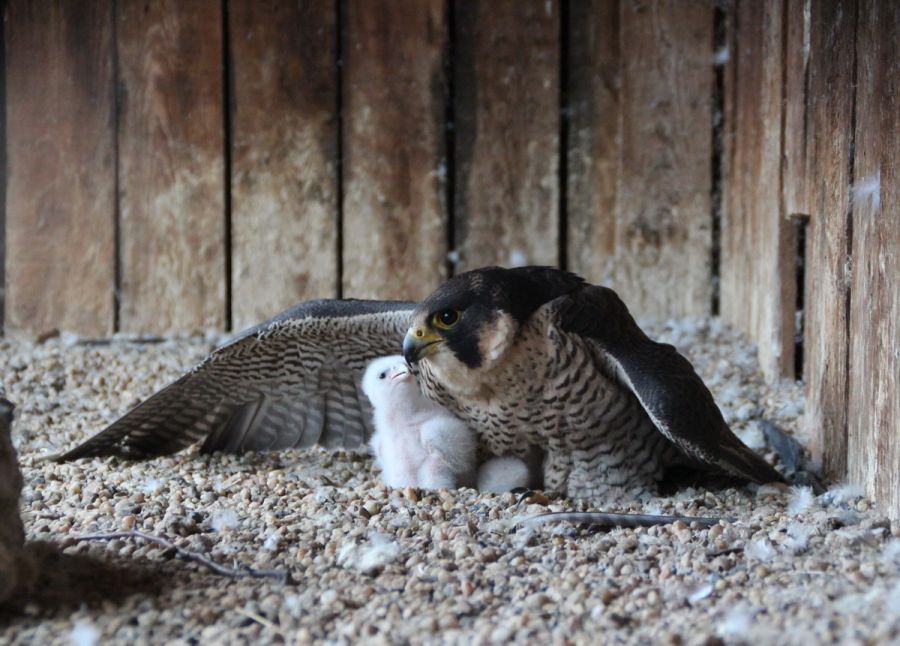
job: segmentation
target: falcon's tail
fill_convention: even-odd
[[[728,458],[718,460],[717,465],[725,471],[759,484],[776,483],[785,483],[786,479],[771,465],[761,456],[745,445],[736,443],[735,444],[721,447],[721,452]]]

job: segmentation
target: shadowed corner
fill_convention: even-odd
[[[56,544],[38,541],[26,544],[20,556],[22,565],[20,575],[22,582],[10,600],[0,606],[0,626],[7,625],[29,607],[26,614],[33,617],[60,610],[77,608],[85,604],[89,606],[111,601],[122,602],[130,595],[137,594],[156,596],[163,588],[163,584],[168,575],[152,563],[122,563],[83,554],[67,554]]]

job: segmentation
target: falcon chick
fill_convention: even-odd
[[[370,441],[370,446],[381,469],[384,483],[392,487],[454,488],[473,484],[476,462],[477,441],[473,433],[458,419],[423,395],[410,369],[401,355],[378,358],[369,364],[363,376],[362,389],[373,405],[375,432]]]

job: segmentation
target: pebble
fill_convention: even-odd
[[[595,532],[568,525],[546,525],[527,532],[515,521],[520,515],[597,508],[534,493],[519,506],[517,495],[386,488],[365,453],[313,449],[272,454],[201,455],[195,447],[180,454],[139,463],[108,459],[66,465],[34,459],[70,446],[114,420],[121,412],[175,378],[211,348],[205,340],[183,339],[148,345],[116,342],[106,346],[64,345],[60,338],[37,345],[0,339],[0,382],[20,405],[15,438],[26,482],[22,506],[28,538],[62,542],[70,535],[143,529],[223,564],[289,571],[294,584],[255,578],[228,579],[140,540],[89,542],[66,548],[114,568],[128,566],[163,575],[164,590],[123,593],[131,581],[118,573],[105,598],[84,600],[84,588],[72,587],[70,607],[43,607],[39,604],[0,627],[0,644],[64,643],[75,619],[87,621],[101,632],[99,643],[460,643],[506,641],[532,643],[652,643],[888,643],[900,633],[900,618],[886,606],[900,583],[897,565],[882,557],[885,541],[900,537],[900,523],[887,524],[865,498],[787,515],[788,492],[778,487],[680,491],[642,503],[605,507],[609,510],[733,517],[705,530],[679,522],[667,527]],[[654,326],[647,331],[688,354],[740,431],[748,430],[760,414],[787,429],[797,429],[803,406],[800,384],[766,385],[757,371],[752,346],[716,321],[693,319]],[[810,529],[807,549],[796,554],[785,538],[797,522]],[[747,545],[763,540],[773,548],[764,564],[741,553]],[[235,522],[224,532],[211,531],[213,513],[231,509]],[[751,612],[747,622],[732,621],[734,611]],[[746,630],[735,638],[722,627]]]

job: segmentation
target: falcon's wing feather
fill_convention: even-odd
[[[653,341],[644,334],[615,292],[605,287],[586,285],[576,291],[555,301],[556,320],[562,329],[594,340],[605,354],[620,383],[633,392],[658,430],[689,456],[719,468],[726,472],[758,483],[783,482],[784,478],[768,463],[736,437],[726,423],[710,392],[689,361],[672,346]]]
[[[142,403],[100,433],[58,458],[63,461],[92,456],[113,455],[141,458],[173,453],[205,438],[202,450],[235,452],[302,447],[320,444],[331,448],[361,446],[371,434],[371,410],[358,385],[366,364],[375,357],[397,353],[414,303],[385,301],[322,300],[303,303],[250,330],[213,352],[189,372]]]

